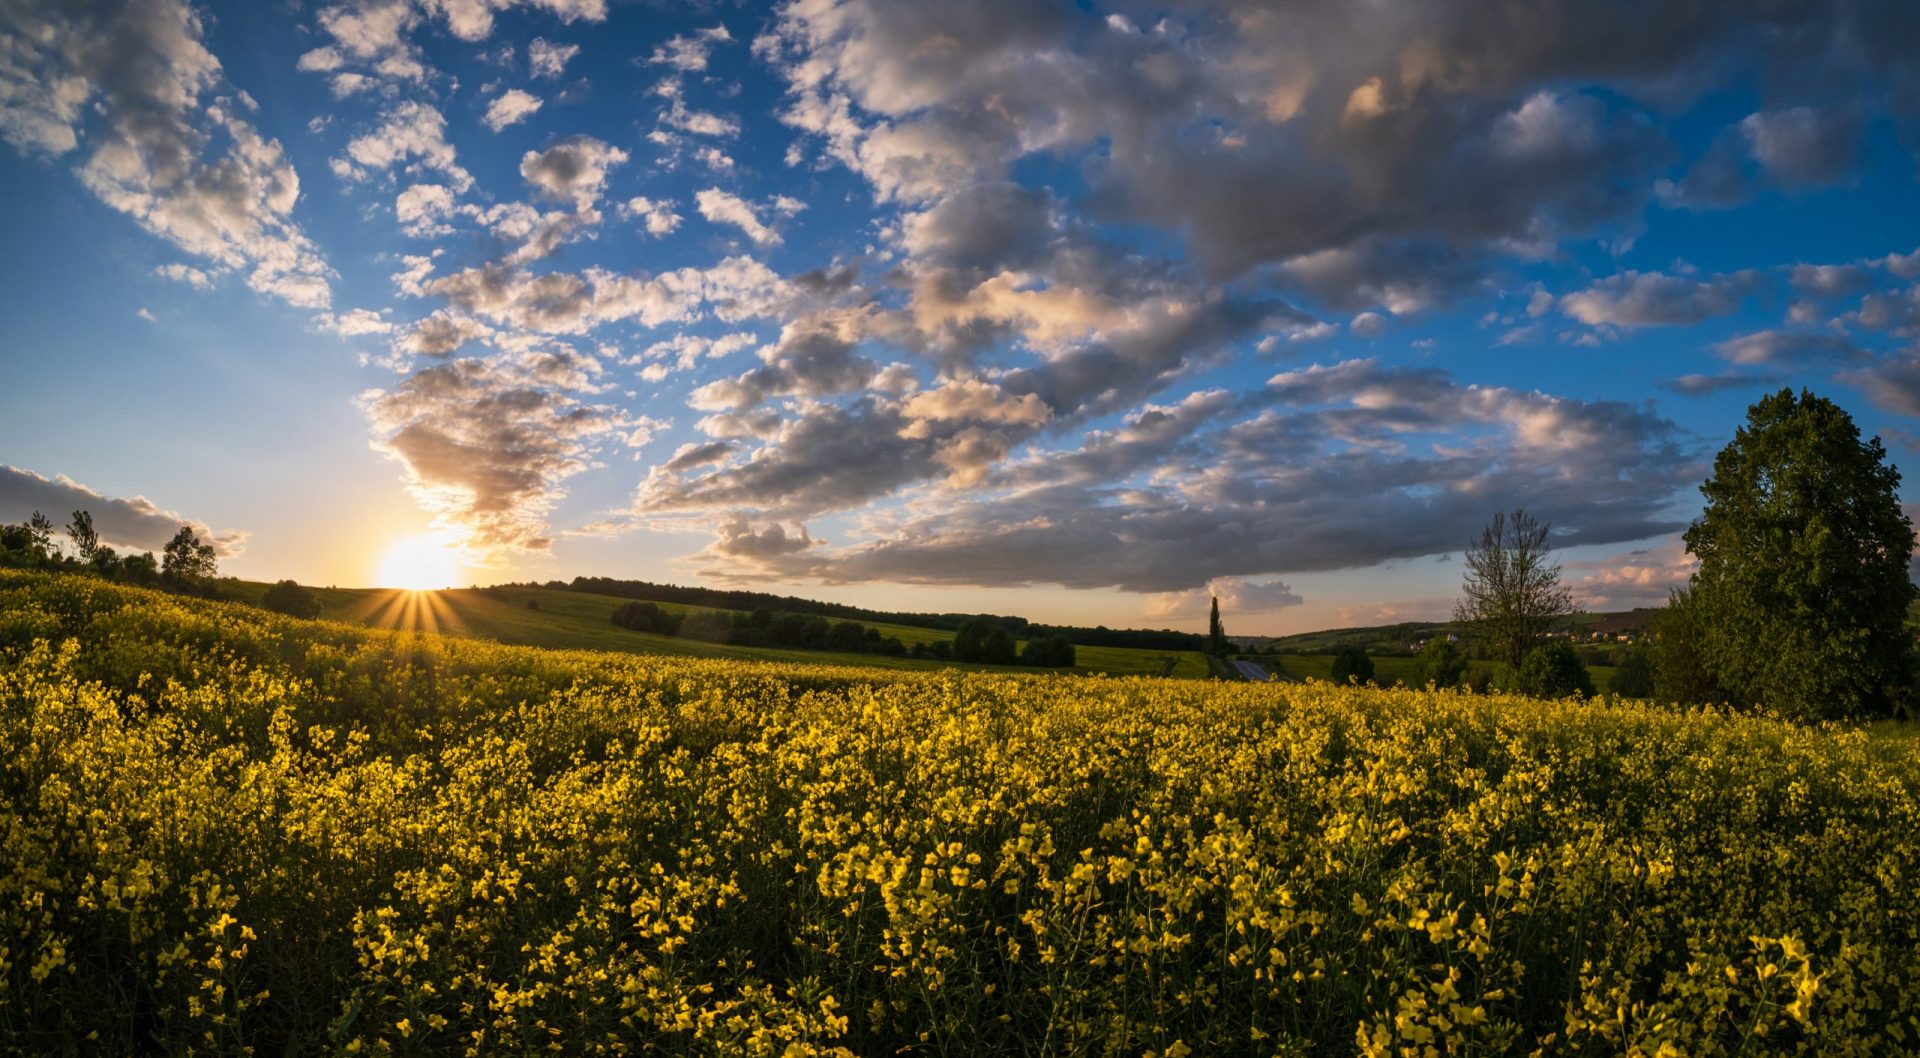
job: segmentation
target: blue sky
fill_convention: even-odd
[[[120,547],[153,548],[183,522],[219,540],[226,572],[365,585],[395,542],[425,534],[458,552],[472,581],[604,575],[757,586],[896,608],[1017,612],[1042,620],[1196,627],[1217,592],[1233,632],[1266,632],[1445,615],[1458,586],[1457,550],[1493,510],[1523,504],[1555,523],[1569,582],[1596,608],[1656,604],[1689,570],[1676,533],[1695,513],[1706,462],[1769,387],[1806,386],[1838,401],[1904,465],[1920,443],[1920,204],[1915,197],[1920,24],[1906,4],[1308,3],[1113,4],[845,2],[659,5],[587,0],[381,0],[285,5],[126,1],[8,6],[0,17],[0,318],[0,520],[87,506]]]

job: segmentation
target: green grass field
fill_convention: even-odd
[[[611,615],[629,599],[552,588],[502,588],[486,594],[469,589],[415,594],[384,589],[314,588],[324,618],[375,627],[406,628],[487,639],[505,644],[561,649],[819,664],[847,664],[899,670],[978,669],[993,671],[1048,671],[1014,666],[976,666],[958,662],[877,655],[738,646],[632,631],[611,624]],[[1075,673],[1207,678],[1207,659],[1197,652],[1077,646]],[[952,632],[877,622],[860,622],[908,645],[951,641]],[[256,603],[269,586],[264,583],[235,581],[225,584],[237,596]],[[661,609],[684,614],[713,611],[705,607],[661,602]]]

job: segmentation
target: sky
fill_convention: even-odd
[[[226,574],[370,586],[394,545],[423,538],[456,554],[467,583],[605,576],[759,588],[893,609],[1013,613],[1048,622],[1200,628],[1217,594],[1230,632],[1250,635],[1445,616],[1459,591],[1459,551],[1494,511],[1521,506],[1552,524],[1567,584],[1593,609],[1656,605],[1691,569],[1678,534],[1700,510],[1699,483],[1756,398],[1788,385],[1836,400],[1904,467],[1920,448],[1920,20],[1907,0],[1609,3],[1586,0],[1184,0],[1178,4],[812,0],[766,5],[557,0],[348,0],[336,3],[0,0],[0,521],[88,508],[109,544],[155,550],[183,523],[215,542]]]

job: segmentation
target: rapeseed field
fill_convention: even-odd
[[[1920,805],[1913,740],[1709,712],[1328,686],[910,672],[547,651],[290,619],[72,577],[0,572],[0,1045],[12,1053],[897,1055],[1890,1055],[1920,1053]]]

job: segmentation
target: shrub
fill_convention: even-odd
[[[1655,686],[1651,662],[1644,650],[1626,650],[1619,653],[1616,663],[1616,670],[1610,680],[1608,689],[1615,695],[1631,698],[1650,698],[1654,696]]]
[[[1029,666],[1063,668],[1075,666],[1076,660],[1076,647],[1066,635],[1056,633],[1028,640],[1021,655],[1021,661]]]
[[[715,611],[702,611],[686,615],[681,623],[678,634],[683,638],[716,643],[725,643],[731,641],[733,622],[726,613]]]
[[[1522,693],[1545,698],[1560,698],[1575,695],[1592,696],[1594,689],[1590,677],[1575,648],[1565,640],[1555,639],[1533,648],[1525,657],[1518,673],[1518,685]]]
[[[617,626],[637,631],[669,636],[678,634],[684,616],[668,611],[652,602],[629,602],[616,609],[610,620]]]
[[[262,604],[265,608],[283,614],[304,619],[317,618],[322,611],[321,601],[311,591],[291,579],[278,581],[268,588],[262,598]]]
[[[1421,652],[1420,683],[1443,689],[1460,686],[1466,675],[1468,663],[1463,651],[1453,642],[1443,635],[1436,635]]]
[[[1375,675],[1374,663],[1362,647],[1355,646],[1340,648],[1334,655],[1331,676],[1332,681],[1340,684],[1355,683],[1363,684],[1373,682]]]

